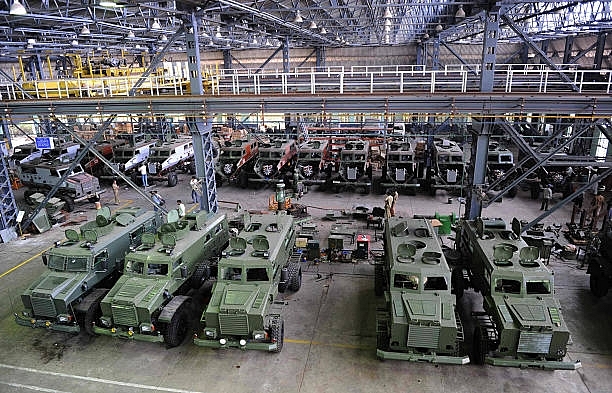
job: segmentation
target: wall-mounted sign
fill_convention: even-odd
[[[52,137],[37,137],[36,136],[35,141],[36,148],[41,149],[50,149],[54,148],[54,144],[53,139]]]

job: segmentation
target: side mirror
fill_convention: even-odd
[[[183,266],[180,267],[181,277],[181,278],[186,279],[188,276],[188,272],[187,267],[183,265]]]

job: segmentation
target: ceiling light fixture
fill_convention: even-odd
[[[168,40],[167,36],[164,34],[163,33],[160,37],[160,41],[163,42],[167,42]]]
[[[32,45],[36,43],[36,39],[32,38],[28,38],[30,39],[27,39],[27,44]]]
[[[387,19],[393,18],[393,14],[391,12],[389,7],[386,7],[385,12],[383,17]]]
[[[78,46],[79,44],[78,40],[75,39],[71,41],[71,45],[74,46]]]
[[[462,20],[466,17],[466,14],[464,10],[463,11],[463,6],[464,5],[460,4],[458,5],[458,9],[455,15],[456,22],[458,22]]]
[[[442,25],[439,22],[435,27],[434,29],[436,33],[440,33],[443,29]]]
[[[151,24],[151,29],[153,30],[157,30],[161,29],[161,26],[158,20],[156,19],[154,19],[154,21],[152,25]]]
[[[317,29],[317,25],[315,21],[311,21],[309,27],[311,29]]]
[[[302,23],[303,21],[303,19],[299,10],[296,13],[295,17],[293,21],[295,23]]]
[[[327,34],[327,29],[326,31],[325,27],[321,27],[320,32],[320,34]]]
[[[27,11],[23,4],[20,3],[19,0],[14,0],[10,7],[9,14],[12,15],[26,15]]]
[[[97,3],[100,7],[113,8],[119,8],[124,7],[125,4],[120,4],[112,0],[101,0]]]
[[[134,32],[130,30],[128,34],[127,33],[127,38],[130,39],[134,39],[135,37],[135,36]]]
[[[217,26],[216,31],[215,37],[218,38],[222,38],[222,35],[220,30],[220,26]]]
[[[80,33],[81,37],[82,36],[90,35],[91,34],[90,30],[87,25],[83,25],[83,27]]]

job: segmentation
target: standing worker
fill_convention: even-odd
[[[138,169],[141,176],[143,187],[148,187],[147,170],[146,162],[143,162],[141,166]]]
[[[597,223],[600,217],[605,213],[604,209],[605,201],[605,197],[601,194],[597,194],[594,199],[593,202],[593,210],[591,222],[591,229],[595,231],[597,227]]]
[[[199,203],[201,193],[202,193],[201,185],[201,181],[196,178],[196,176],[192,176],[191,180],[190,181],[191,193],[192,203]]]
[[[186,214],[186,208],[184,204],[183,204],[181,200],[177,200],[177,210],[179,218],[184,218]]]
[[[549,203],[552,198],[552,190],[550,185],[546,185],[543,190],[543,197],[541,206],[540,210],[544,210],[547,211],[549,206]]]
[[[384,201],[385,217],[385,218],[389,219],[388,218],[392,217],[391,212],[392,207],[393,203],[393,198],[392,191],[388,190]]]
[[[151,191],[150,196],[151,194],[151,199],[152,199],[155,205],[154,208],[155,211],[159,211],[159,207],[164,205],[165,204],[165,200],[164,199],[158,192],[154,190],[155,191]]]
[[[392,194],[393,199],[390,212],[392,217],[395,217],[395,209],[396,203],[398,199],[399,195],[396,189],[394,187],[392,190],[391,196]]]
[[[112,188],[114,196],[114,203],[115,205],[119,205],[120,202],[119,197],[119,189],[120,189],[117,183],[117,179],[115,176],[113,179]]]

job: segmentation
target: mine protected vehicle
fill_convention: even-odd
[[[372,170],[369,160],[369,150],[370,142],[367,140],[347,140],[339,148],[337,165],[338,169],[331,182],[338,193],[343,187],[361,187],[365,193],[369,193],[372,185]]]
[[[291,175],[297,153],[297,148],[295,140],[283,139],[275,139],[267,143],[260,143],[259,148],[259,155],[255,163],[253,169],[256,175],[251,179],[254,181],[264,182],[277,181],[281,179],[286,175]]]
[[[331,146],[327,138],[312,138],[299,144],[298,148],[296,168],[298,179],[307,185],[320,184],[325,183],[325,173],[323,170],[331,155]]]
[[[76,166],[63,182],[59,182],[63,174],[67,171],[71,164],[70,159],[63,159],[47,160],[40,159],[25,163],[18,166],[17,171],[19,177],[23,185],[28,188],[24,192],[24,199],[30,204],[29,197],[35,193],[47,194],[53,187],[60,183],[58,190],[56,192],[55,196],[65,202],[64,209],[69,212],[73,211],[75,202],[85,200],[96,201],[100,194],[104,192],[99,183],[98,178],[85,172],[80,164]]]
[[[160,227],[156,234],[150,233],[143,237],[141,245],[126,256],[124,273],[121,277],[99,304],[101,314],[96,319],[92,330],[96,334],[153,342],[164,342],[169,347],[178,346],[184,339],[189,328],[189,312],[191,297],[187,295],[190,289],[198,289],[216,268],[216,261],[227,244],[229,237],[228,221],[224,214],[211,214],[204,211],[189,214],[183,219],[179,219],[177,210],[171,210],[168,214],[167,222]]]
[[[178,181],[177,170],[181,170],[185,172],[195,173],[194,149],[192,139],[183,137],[166,142],[158,142],[155,146],[151,148],[147,166],[148,170],[148,181],[167,181],[168,186],[173,187],[177,185]]]
[[[81,327],[89,331],[96,314],[95,304],[103,297],[118,278],[123,268],[125,256],[131,248],[140,245],[142,237],[155,231],[161,224],[161,216],[154,212],[146,212],[131,208],[120,209],[112,216],[108,207],[104,207],[97,212],[96,219],[81,226],[78,231],[71,229],[65,230],[66,240],[56,242],[54,246],[43,253],[42,257],[47,269],[21,296],[25,310],[20,314],[14,315],[18,324],[31,327],[41,327],[59,331],[79,332]]]
[[[496,142],[492,141],[489,145],[487,159],[487,180],[490,184],[499,179],[515,166],[513,152]],[[518,187],[516,186],[507,191],[507,195],[512,198],[515,197],[518,191]],[[504,186],[514,179],[511,177],[504,182],[505,183],[495,187],[495,191],[501,190]]]
[[[382,179],[380,184],[382,188],[378,190],[383,192],[386,187],[394,187],[400,189],[405,188],[414,193],[419,184],[415,180],[415,154],[413,145],[414,141],[411,139],[402,140],[398,139],[393,139],[388,142],[388,147],[386,151],[385,160]]]
[[[292,216],[280,212],[275,215],[257,215],[247,216],[244,229],[237,236],[230,239],[230,245],[224,252],[218,266],[218,277],[209,303],[201,318],[202,328],[195,337],[194,344],[211,348],[224,348],[233,347],[278,352],[282,351],[284,336],[284,321],[276,304],[278,293],[286,290],[299,291],[302,281],[302,272],[299,263],[300,254],[294,253],[296,234],[295,224]]]
[[[235,140],[223,142],[220,148],[220,152],[215,167],[217,186],[227,183],[231,183],[238,182],[241,187],[246,187],[248,184],[248,173],[252,172],[255,161],[259,153],[259,141],[256,139],[235,139]]]
[[[482,295],[484,312],[472,312],[478,323],[474,330],[471,361],[478,364],[487,363],[494,365],[551,369],[575,369],[581,366],[580,362],[567,362],[563,360],[566,354],[570,333],[564,319],[560,304],[554,295],[554,274],[540,261],[538,248],[527,244],[521,237],[521,226],[517,218],[513,219],[510,231],[502,218],[490,219],[478,218],[474,220],[462,220],[457,234],[457,247],[463,258],[463,265],[455,268],[452,273],[452,285],[458,300],[462,297],[466,288],[471,287]]]
[[[465,364],[469,363],[469,357],[463,354],[463,329],[456,307],[455,298],[451,293],[451,273],[437,236],[429,220],[422,218],[407,219],[393,217],[386,221],[384,233],[384,261],[375,265],[375,294],[382,297],[377,304],[377,356],[381,359],[394,359],[414,361],[426,361],[436,363]]]
[[[433,145],[433,153],[434,177],[431,181],[430,186],[431,195],[435,195],[437,189],[445,189],[448,191],[460,191],[463,185],[466,161],[464,157],[463,151],[459,145],[455,142],[447,139],[435,139]]]

